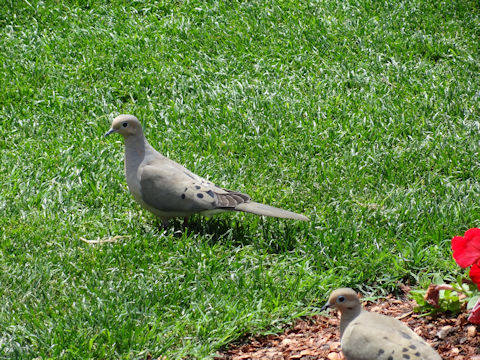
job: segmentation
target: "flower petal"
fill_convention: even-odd
[[[480,228],[473,228],[469,229],[465,232],[464,237],[470,240],[476,237],[480,237]]]
[[[455,236],[452,240],[451,247],[453,252],[453,256],[458,265],[465,268],[477,262],[480,258],[480,229],[476,228],[473,228],[466,231],[464,237],[459,236]]]
[[[469,275],[471,279],[477,286],[480,290],[480,265],[478,264],[474,264],[470,269]]]

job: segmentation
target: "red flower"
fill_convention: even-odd
[[[472,266],[469,273],[470,277],[477,285],[480,289],[480,229],[476,228],[472,228],[465,232],[464,237],[456,236],[452,239],[451,247],[453,252],[453,256],[458,265],[465,268]]]
[[[474,264],[480,259],[480,229],[476,228],[473,228],[466,231],[464,237],[459,236],[455,236],[452,240],[451,247],[453,251],[453,256],[460,267],[465,268]]]
[[[474,264],[470,269],[469,275],[473,282],[480,288],[480,264],[476,263],[478,264]]]

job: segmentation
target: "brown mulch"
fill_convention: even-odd
[[[340,349],[339,334],[339,316],[332,311],[329,317],[319,315],[306,319],[300,319],[282,334],[248,338],[244,343],[231,345],[228,349],[216,355],[215,360],[256,360],[260,359],[279,360],[318,360],[322,359],[331,360],[340,360],[344,359]],[[435,348],[443,359],[460,360],[480,360],[480,327],[467,322],[468,312],[465,311],[455,317],[440,313],[436,318],[428,317],[422,317],[412,312],[416,304],[413,300],[406,298],[399,300],[391,296],[377,303],[369,302],[364,304],[366,309],[400,319]]]

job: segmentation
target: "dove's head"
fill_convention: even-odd
[[[118,133],[126,137],[138,134],[142,134],[142,127],[139,121],[134,115],[123,114],[116,117],[113,121],[110,130],[104,135],[107,136],[113,133]]]
[[[335,308],[342,313],[357,312],[361,309],[361,304],[356,292],[349,288],[341,288],[332,292],[327,303],[322,307],[322,311],[328,308]]]

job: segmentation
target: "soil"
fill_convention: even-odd
[[[292,360],[296,359],[303,360],[343,360],[339,338],[339,315],[332,311],[329,317],[318,315],[311,318],[297,320],[295,324],[280,335],[272,335],[260,337],[249,337],[244,342],[230,345],[225,351],[217,354],[216,360]],[[412,312],[417,303],[406,297],[399,299],[389,296],[378,302],[367,302],[363,304],[367,310],[377,312],[400,319],[414,331],[425,339],[440,355],[443,359],[460,360],[480,360],[480,326],[467,322],[468,310],[456,315],[440,314],[434,318],[429,316],[422,316]]]

